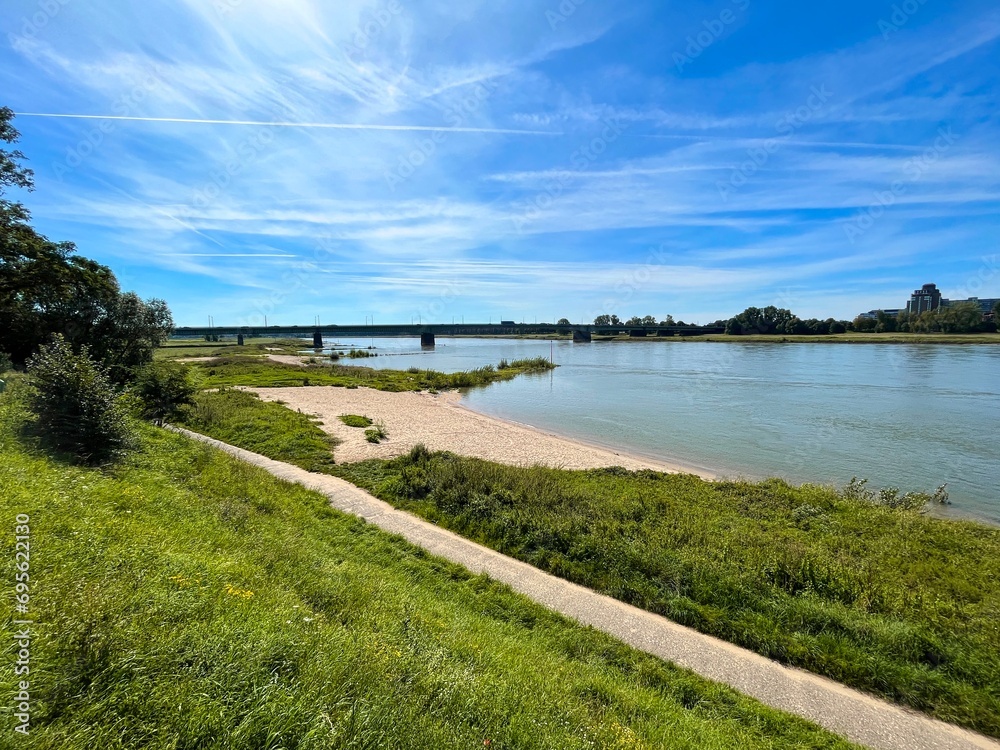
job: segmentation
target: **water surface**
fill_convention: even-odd
[[[434,350],[422,350],[417,339],[347,339],[337,344],[374,347],[380,357],[355,363],[394,369],[418,368],[454,372],[509,359],[551,355],[559,368],[543,375],[522,377],[465,393],[465,404],[478,411],[613,448],[732,476],[755,478],[779,476],[791,481],[843,485],[855,476],[868,478],[872,486],[931,491],[946,482],[954,504],[944,512],[1000,522],[1000,347],[932,345],[750,344],[679,341],[597,342],[585,345],[562,341],[439,338]]]

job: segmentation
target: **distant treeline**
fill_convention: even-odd
[[[894,315],[879,311],[876,318],[859,316],[852,321],[829,319],[802,319],[787,309],[770,306],[762,308],[750,307],[731,319],[714,321],[710,326],[724,327],[727,335],[837,335],[851,332],[872,333],[941,333],[952,334],[997,332],[1000,318],[1000,302],[989,314],[984,314],[979,305],[971,302],[963,302],[916,314],[904,312]],[[659,321],[655,316],[633,317],[623,321],[616,315],[603,314],[594,318],[594,325],[630,327],[688,326],[684,321],[675,321],[671,315]],[[569,324],[566,318],[560,320],[560,324]]]

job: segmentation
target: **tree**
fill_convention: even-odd
[[[624,325],[631,326],[640,326],[644,325],[643,319],[637,316],[633,316],[633,317],[626,321]]]
[[[57,335],[51,344],[43,345],[28,362],[28,372],[33,376],[30,406],[35,415],[34,427],[37,435],[51,448],[70,455],[83,463],[100,464],[117,457],[134,444],[134,437],[124,408],[112,383],[103,370],[88,355],[86,346],[77,355],[62,336]]]
[[[599,326],[606,326],[611,324],[611,319],[610,315],[606,314],[598,315],[594,320],[594,325]]]
[[[5,190],[10,187],[33,189],[32,173],[17,163],[25,158],[21,152],[0,150],[0,350],[6,351],[16,365],[23,365],[40,346],[57,333],[77,352],[85,346],[109,372],[114,382],[123,383],[129,379],[136,368],[152,359],[152,350],[161,343],[173,328],[173,322],[165,303],[159,300],[141,301],[135,294],[122,294],[112,270],[94,261],[78,256],[72,243],[51,241],[30,227],[27,209],[4,198]],[[9,109],[0,108],[0,141],[15,142],[19,134],[10,124],[13,115]]]
[[[13,221],[27,221],[28,213],[21,204],[12,202],[5,198],[6,188],[15,187],[29,190],[33,190],[33,172],[19,164],[26,159],[24,154],[18,150],[9,150],[0,148],[0,225],[6,225]],[[6,107],[0,107],[0,141],[9,144],[16,143],[20,136],[19,132],[11,125],[14,115],[13,111]]]
[[[660,325],[667,326],[674,326],[675,322],[673,316],[668,314],[664,320],[660,321]]]
[[[1000,324],[1000,301],[998,301],[991,310],[993,314],[997,323]]]
[[[657,326],[657,321],[655,317],[651,315],[646,315],[642,320],[642,326]]]
[[[749,308],[729,321],[726,327],[726,334],[733,335],[764,334],[789,333],[794,330],[796,318],[789,310],[769,306],[763,309],[754,307]]]
[[[566,318],[560,318],[557,323],[557,325],[571,325],[570,321]]]
[[[182,406],[192,404],[196,389],[192,383],[186,366],[173,362],[151,362],[138,371],[133,387],[133,391],[143,403],[143,416],[162,419],[174,416]]]

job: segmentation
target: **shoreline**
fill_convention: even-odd
[[[451,406],[492,421],[517,427],[547,438],[558,440],[585,448],[609,453],[639,463],[648,463],[650,468],[668,473],[679,473],[695,475],[707,480],[717,481],[727,477],[707,467],[688,463],[672,457],[665,459],[635,451],[624,450],[610,444],[584,439],[550,431],[529,424],[484,413],[469,407],[464,401],[464,397],[460,394],[460,398]]]
[[[533,426],[484,414],[463,405],[463,395],[455,390],[434,394],[423,392],[388,392],[365,388],[352,389],[323,386],[303,386],[286,388],[247,388],[265,401],[282,402],[289,408],[317,417],[319,426],[341,442],[333,449],[336,463],[352,463],[375,458],[384,459],[404,455],[421,442],[432,450],[444,450],[457,454],[510,465],[545,465],[553,468],[586,469],[620,466],[630,470],[646,469],[669,473],[692,474],[708,480],[720,479],[719,475],[706,468],[639,454],[546,431]],[[345,426],[338,417],[345,414],[356,414],[368,417],[385,428],[389,438],[377,444],[366,442],[363,430]]]

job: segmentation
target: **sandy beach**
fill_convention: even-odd
[[[545,465],[558,468],[579,469],[619,466],[632,470],[645,469],[672,472],[696,473],[707,478],[715,478],[702,470],[611,450],[542,431],[535,428],[482,415],[462,406],[460,393],[452,392],[433,394],[422,392],[391,393],[365,388],[351,389],[321,386],[251,389],[266,401],[282,401],[290,408],[319,417],[322,428],[342,441],[334,453],[338,463],[348,463],[373,458],[392,458],[406,453],[419,442],[429,448],[514,465]],[[363,430],[344,425],[338,417],[345,414],[363,415],[385,426],[389,438],[378,444],[367,443]]]

